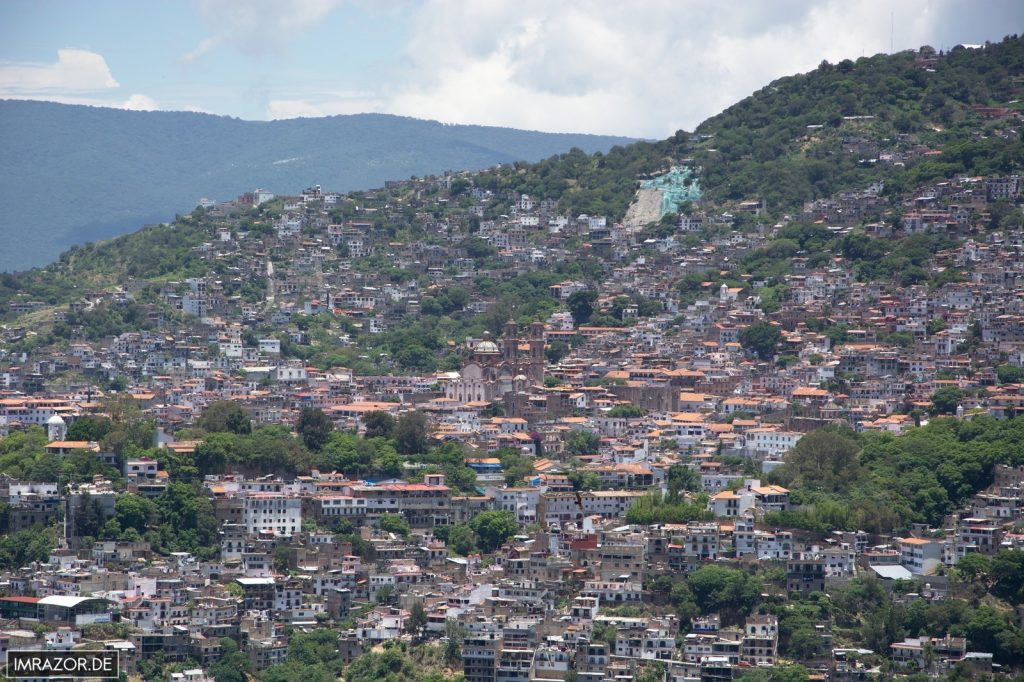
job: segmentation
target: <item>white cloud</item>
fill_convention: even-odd
[[[304,100],[271,100],[268,104],[267,111],[268,117],[272,119],[287,119],[296,118],[319,117],[327,115],[323,106],[311,103]]]
[[[181,61],[186,62],[192,62],[206,54],[221,44],[222,39],[211,37],[203,40],[196,48],[181,55]]]
[[[87,50],[67,48],[58,50],[58,61],[52,64],[28,63],[0,63],[0,95],[21,99],[50,101],[67,104],[74,104],[144,111],[160,109],[156,101],[148,95],[137,93],[124,97],[103,56]]]
[[[117,88],[119,84],[114,78],[103,56],[89,50],[66,48],[58,50],[58,60],[54,63],[12,62],[0,63],[0,92],[7,94],[29,94],[35,92],[61,91],[68,92],[94,91]]]
[[[272,99],[267,104],[267,117],[271,119],[282,119],[339,115],[384,111],[389,102],[383,98],[371,92],[359,90],[335,91],[318,96],[315,102],[308,98],[294,98]]]
[[[142,94],[133,94],[126,99],[106,99],[102,98],[60,94],[18,94],[10,99],[54,102],[62,104],[90,106],[137,111],[154,111],[162,109],[153,98]],[[200,111],[191,109],[180,109],[188,111]]]
[[[143,111],[152,111],[160,109],[155,100],[148,96],[141,94],[132,94],[128,99],[123,102],[119,108],[130,110]]]
[[[213,33],[194,48],[180,56],[182,61],[191,62],[223,45],[230,45],[251,58],[281,53],[300,32],[322,20],[339,4],[340,0],[198,0],[197,4],[204,22]]]
[[[614,133],[662,138],[680,128],[689,129],[778,77],[813,69],[824,59],[832,61],[889,51],[891,18],[897,29],[895,49],[928,43],[938,21],[947,19],[952,0],[934,0],[926,5],[872,0],[828,0],[817,4],[796,1],[723,3],[713,0],[653,0],[644,4],[574,0],[554,3],[543,0],[492,0],[471,4],[456,0],[426,0],[412,20],[411,34],[404,56],[408,66],[401,80],[381,90],[385,103],[377,110],[450,122],[500,125],[556,131]],[[314,110],[319,103],[305,102]]]

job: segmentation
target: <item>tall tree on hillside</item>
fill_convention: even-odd
[[[600,437],[593,432],[581,430],[573,430],[566,440],[566,452],[571,455],[592,454],[597,453],[600,445]]]
[[[782,339],[781,330],[767,322],[762,322],[750,326],[742,330],[739,335],[739,340],[744,349],[754,353],[763,360],[770,360],[773,356],[778,345]]]
[[[424,607],[422,601],[416,601],[412,606],[410,610],[410,615],[406,622],[405,626],[406,632],[414,636],[418,636],[427,623],[427,615]]]
[[[960,389],[953,386],[945,386],[936,390],[931,397],[934,412],[938,414],[954,414],[966,395]]]
[[[73,421],[67,428],[67,440],[78,440],[99,442],[104,438],[111,429],[112,425],[111,421],[103,417],[97,417],[89,415],[85,415]]]
[[[476,516],[470,524],[478,539],[478,545],[482,551],[491,553],[519,531],[519,525],[512,512],[492,510],[482,512]]]
[[[142,412],[136,400],[131,395],[120,395],[107,400],[106,409],[111,418],[113,426],[103,438],[101,443],[104,449],[120,455],[130,446],[145,449],[153,447],[156,435],[155,422]]]
[[[785,455],[785,464],[776,470],[773,477],[781,481],[784,485],[815,488],[827,491],[838,491],[847,488],[861,474],[857,456],[861,449],[857,442],[840,434],[823,430],[818,430],[802,437],[793,449]]]
[[[250,434],[252,429],[249,413],[240,405],[233,401],[225,400],[212,403],[204,410],[196,426],[210,432],[229,432],[241,435]]]
[[[584,324],[589,321],[594,311],[594,304],[597,299],[597,291],[587,289],[575,292],[568,297],[567,301],[567,305],[575,323],[578,326]]]
[[[88,492],[84,492],[81,496],[76,510],[73,533],[78,537],[87,537],[98,538],[104,523],[104,517],[102,508],[98,499],[93,498]]]
[[[392,434],[395,424],[394,418],[388,413],[384,411],[373,411],[368,413],[363,417],[363,421],[365,428],[365,437],[368,438],[380,437],[389,438]]]
[[[302,409],[296,426],[296,430],[307,448],[314,452],[319,452],[327,442],[334,429],[334,425],[330,419],[321,409],[307,407]]]
[[[423,453],[427,450],[429,443],[429,431],[427,417],[423,412],[411,411],[401,416],[395,424],[392,435],[395,441],[395,448],[400,454],[407,455]]]

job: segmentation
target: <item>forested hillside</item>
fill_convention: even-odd
[[[895,190],[955,173],[1004,172],[1024,157],[1019,138],[1010,145],[975,134],[982,114],[972,110],[972,105],[1022,108],[1018,100],[1024,91],[1019,75],[1024,64],[1024,42],[1015,36],[979,49],[956,48],[930,65],[922,55],[908,52],[823,64],[808,74],[779,79],[699,126],[696,133],[704,139],[694,157],[704,168],[703,185],[714,198],[737,200],[755,196],[764,197],[770,206],[787,211],[803,202],[885,178]],[[843,142],[853,138],[874,142],[879,146],[921,143],[944,153],[904,167],[871,161],[862,154],[843,152]]]
[[[705,196],[722,204],[763,198],[770,214],[778,216],[799,209],[803,202],[862,187],[882,179],[892,194],[921,183],[966,172],[975,174],[1005,172],[1024,161],[1024,145],[1020,138],[1009,140],[978,133],[987,112],[974,110],[978,107],[1004,108],[1020,114],[1024,95],[1024,40],[1015,35],[981,49],[958,48],[927,63],[920,53],[907,52],[822,64],[810,73],[779,79],[700,125],[692,135],[682,131],[664,141],[635,144],[588,156],[576,150],[533,164],[522,164],[493,173],[490,188],[523,191],[540,198],[558,199],[567,214],[606,214],[617,220],[624,216],[640,177],[682,162],[695,166]],[[887,162],[888,151],[899,160]]]

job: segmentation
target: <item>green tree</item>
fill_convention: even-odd
[[[445,661],[451,664],[462,661],[462,645],[466,636],[466,630],[464,626],[456,620],[452,618],[447,618],[445,624],[445,644],[443,657]]]
[[[564,341],[558,339],[547,344],[545,351],[545,355],[549,363],[556,364],[570,352],[570,346]]]
[[[760,596],[762,585],[756,577],[742,570],[716,565],[705,565],[688,575],[687,582],[695,601],[701,608],[704,613],[721,613],[724,624],[739,622],[756,604]]]
[[[645,663],[641,671],[633,678],[635,682],[664,682],[666,674],[666,667],[664,662],[660,661],[651,661]]]
[[[14,533],[0,536],[0,570],[12,570],[20,568],[32,562],[45,562],[57,543],[58,531],[57,527],[42,528],[40,525]]]
[[[568,455],[594,454],[598,452],[600,441],[600,437],[593,432],[581,430],[573,430],[569,435],[566,441],[565,451]]]
[[[996,653],[999,648],[1001,636],[1011,628],[1005,616],[995,609],[988,605],[979,607],[966,625],[966,633],[970,650]]]
[[[237,643],[232,639],[225,637],[220,640],[222,648],[222,657],[210,666],[210,672],[217,682],[246,682],[248,674],[251,670],[251,664],[248,656],[239,650]]]
[[[691,501],[682,499],[677,496],[670,498],[664,498],[656,492],[637,499],[628,509],[625,518],[629,524],[648,525],[655,523],[683,523],[696,520],[705,520],[713,517],[713,512],[708,510],[708,496],[704,494],[698,496]]]
[[[138,495],[127,493],[122,493],[115,499],[115,511],[114,518],[122,531],[130,529],[134,529],[138,534],[145,534],[150,524],[156,519],[157,508],[152,500]]]
[[[306,447],[313,452],[319,452],[327,442],[331,434],[334,430],[334,426],[329,417],[319,408],[306,407],[301,410],[296,429]]]
[[[288,655],[287,661],[307,666],[322,665],[336,674],[341,672],[343,662],[338,652],[337,645],[337,633],[329,629],[323,629],[310,632],[294,632],[289,640]]]
[[[112,426],[112,422],[108,418],[85,415],[75,420],[68,426],[67,433],[67,439],[72,440],[100,442],[109,432]]]
[[[476,472],[468,467],[459,465],[446,464],[443,468],[446,484],[452,489],[461,493],[476,494],[478,489]]]
[[[406,632],[414,636],[418,636],[427,624],[427,615],[424,607],[422,601],[416,601],[410,609],[410,614],[405,625]]]
[[[574,490],[581,491],[589,491],[601,488],[601,480],[597,473],[593,471],[582,470],[577,468],[572,470],[566,475]]]
[[[518,532],[519,526],[514,513],[504,510],[483,511],[473,519],[470,525],[477,538],[477,544],[483,552],[493,552],[510,538]]]
[[[593,290],[588,289],[575,292],[568,297],[567,306],[577,326],[586,324],[590,319],[594,312],[594,304],[597,299],[597,292]]]
[[[245,435],[251,433],[252,427],[250,416],[243,406],[234,401],[225,400],[211,403],[203,412],[197,423],[198,427],[208,432],[228,432],[240,435]]]
[[[385,514],[380,517],[379,522],[381,530],[404,537],[408,537],[411,531],[409,524],[404,517],[394,514]]]
[[[936,414],[954,414],[966,395],[960,389],[952,386],[947,386],[938,389],[932,394],[931,399],[933,410]]]
[[[376,594],[375,601],[379,604],[389,604],[394,596],[394,587],[391,585],[384,585],[378,589]]]
[[[452,526],[448,534],[447,544],[450,549],[457,554],[462,556],[466,556],[475,550],[475,537],[472,528],[467,524],[461,523]]]
[[[105,450],[111,451],[122,456],[128,448],[148,449],[154,446],[156,434],[155,423],[147,415],[143,414],[133,397],[126,395],[119,395],[107,400],[106,409],[111,418],[112,424],[111,428],[103,438],[101,444]]]
[[[805,666],[798,664],[792,664],[788,665],[777,665],[772,667],[770,675],[770,682],[805,682],[810,679],[810,672]],[[821,640],[820,635],[817,639]]]
[[[998,379],[1001,384],[1009,384],[1024,383],[1024,368],[1012,365],[1002,365],[996,368],[996,374]]]
[[[766,322],[761,322],[747,327],[740,331],[739,340],[743,348],[755,354],[763,360],[771,359],[782,338],[781,332],[776,326]]]
[[[363,423],[365,427],[365,437],[368,438],[380,437],[387,438],[391,437],[395,422],[394,418],[388,413],[384,411],[370,411],[363,418]]]
[[[1024,551],[1018,550],[1001,550],[992,558],[990,573],[993,594],[1015,605],[1024,603]],[[973,555],[967,555],[957,563],[957,568],[968,557]]]
[[[286,573],[288,570],[290,565],[291,549],[286,545],[279,545],[274,549],[273,558],[273,567],[276,572],[281,573]]]
[[[670,495],[677,495],[683,491],[697,492],[700,488],[700,477],[694,469],[688,466],[681,464],[674,464],[669,469],[667,473],[668,481],[668,490]]]
[[[272,666],[263,671],[260,675],[261,682],[337,682],[338,675],[322,664],[306,665],[292,660],[288,660],[283,664]]]
[[[193,461],[198,472],[202,474],[209,474],[222,473],[226,470],[228,463],[236,461],[238,453],[242,450],[241,441],[235,434],[228,432],[210,434],[200,443],[196,446]]]
[[[387,680],[397,682],[411,682],[421,678],[423,671],[418,669],[408,657],[404,655],[402,649],[394,646],[386,646],[382,652],[372,652],[364,654],[354,661],[345,672],[345,682],[375,682],[379,680]]]
[[[374,457],[377,451],[375,445],[376,439],[361,439],[352,434],[335,431],[330,436],[322,451],[323,455],[327,457],[330,467],[351,477],[359,477],[366,476],[372,473],[374,468]]]
[[[101,504],[87,492],[81,494],[75,515],[75,526],[72,532],[78,537],[86,537],[99,538],[105,520]]]
[[[220,547],[220,525],[216,520],[211,502],[199,484],[172,481],[161,495],[155,500],[160,522],[157,537],[147,533],[147,538],[152,537],[160,542],[166,551],[182,551],[194,553],[199,560],[209,560],[218,555]]]
[[[979,553],[973,552],[967,554],[957,562],[954,568],[956,574],[963,580],[971,582],[987,577],[991,570],[991,560],[986,556]]]
[[[404,455],[420,454],[427,451],[429,442],[429,427],[426,415],[419,411],[410,411],[400,416],[396,422],[392,434],[397,452]]]
[[[505,482],[508,487],[513,487],[517,485],[522,485],[523,479],[533,473],[533,459],[524,456],[513,448],[503,448],[494,453],[500,460],[502,469],[505,477]]]
[[[629,405],[619,405],[615,406],[608,411],[607,416],[613,418],[631,418],[644,416],[647,412],[642,408],[631,404]]]
[[[829,491],[837,491],[846,489],[858,478],[860,470],[857,455],[861,448],[857,442],[840,434],[824,430],[818,430],[802,437],[793,448],[785,456],[785,463],[773,472],[773,477],[786,485],[797,487],[807,487]]]

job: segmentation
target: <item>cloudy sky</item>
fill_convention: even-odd
[[[193,110],[254,120],[380,111],[456,123],[496,125],[549,131],[602,133],[657,138],[688,129],[777,77],[814,69],[823,59],[834,61],[930,44],[938,48],[995,41],[1024,28],[1024,4],[1019,0],[631,0],[115,0],[4,0],[0,5],[0,98],[40,99],[135,109]]]

